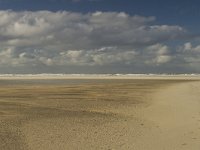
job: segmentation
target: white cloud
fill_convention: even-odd
[[[1,29],[0,27],[1,39],[8,37],[9,41],[7,42],[18,41],[13,43],[13,45],[17,43],[17,46],[23,46],[25,40],[33,41],[33,44],[29,43],[29,46],[37,46],[35,43],[39,44],[40,43],[44,46],[43,42],[53,45],[59,46],[59,44],[66,47],[74,47],[78,44],[80,48],[84,48],[92,46],[90,45],[96,46],[111,45],[111,46],[115,45],[130,44],[130,45],[137,44],[147,44],[151,42],[162,42],[162,40],[169,40],[175,37],[181,36],[185,33],[184,29],[178,26],[171,26],[165,25],[161,26],[157,26],[147,25],[152,22],[156,19],[153,17],[131,16],[123,12],[119,13],[113,12],[98,12],[86,14],[77,13],[69,12],[51,12],[47,11],[29,12],[0,11],[1,21],[0,20]],[[50,39],[46,37],[51,37]]]
[[[168,46],[160,44],[156,44],[146,47],[144,54],[143,54],[146,60],[145,59],[145,63],[152,66],[153,65],[162,65],[162,64],[170,62],[173,58],[174,57],[170,54],[170,50]]]
[[[167,55],[159,55],[161,56],[157,56],[155,60],[156,63],[159,64],[166,63],[170,61],[172,59],[171,56]]]
[[[64,11],[53,12],[47,11],[38,11],[34,12],[28,11],[17,12],[11,11],[0,11],[0,49],[0,66],[27,66],[39,66],[43,65],[50,66],[96,66],[119,65],[119,67],[135,65],[144,66],[160,66],[163,64],[170,64],[177,58],[182,61],[186,59],[185,56],[190,51],[195,54],[200,52],[200,46],[193,47],[191,43],[187,43],[183,46],[181,51],[175,49],[173,54],[170,47],[165,43],[171,40],[180,39],[187,37],[187,31],[179,25],[155,25],[156,17],[147,17],[135,15],[130,15],[123,12],[97,12],[84,14]]]
[[[133,62],[137,54],[135,51],[128,51],[122,52],[113,50],[109,51],[106,51],[112,49],[111,47],[102,47],[102,48],[94,50],[71,50],[59,53],[61,54],[53,59],[55,60],[55,63],[62,65],[79,65],[77,66],[87,65],[91,66],[98,65],[104,65],[116,63],[129,63]]]
[[[181,60],[182,58],[182,61],[189,64],[196,63],[200,63],[200,45],[193,46],[192,43],[188,42],[186,43],[181,47],[179,48],[178,53]]]

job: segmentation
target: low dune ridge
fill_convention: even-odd
[[[173,149],[180,150],[188,149],[199,150],[200,146],[198,139],[200,139],[200,123],[198,118],[200,114],[199,108],[199,94],[200,84],[197,79],[169,79],[166,77],[163,79],[71,79],[49,79],[43,80],[43,78],[38,79],[0,79],[0,149],[7,150],[53,150],[57,149],[61,150],[72,149],[114,149],[125,150],[129,149],[144,150],[148,149],[157,150]]]

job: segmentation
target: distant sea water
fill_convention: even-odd
[[[166,74],[167,73],[159,74],[154,74],[150,73],[146,74],[117,74],[119,73],[115,74],[53,74],[44,73],[40,74],[0,74],[0,77],[66,77],[64,76],[68,77],[75,76],[73,77],[77,77],[92,76],[90,77],[95,76],[99,77],[103,76],[107,77],[108,76],[200,76],[200,74],[195,73],[187,74],[176,74],[172,73]]]

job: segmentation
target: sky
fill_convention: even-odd
[[[0,0],[0,73],[21,73],[19,74],[29,73],[110,73],[200,73],[200,19],[200,1],[196,0],[125,0]]]

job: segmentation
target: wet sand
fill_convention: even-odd
[[[81,149],[90,150],[96,149],[135,150],[200,150],[200,101],[199,97],[200,83],[198,80],[185,79],[170,79],[166,78],[160,79],[65,79],[14,79],[0,79],[0,149],[5,150],[64,150],[68,149],[73,150]]]

